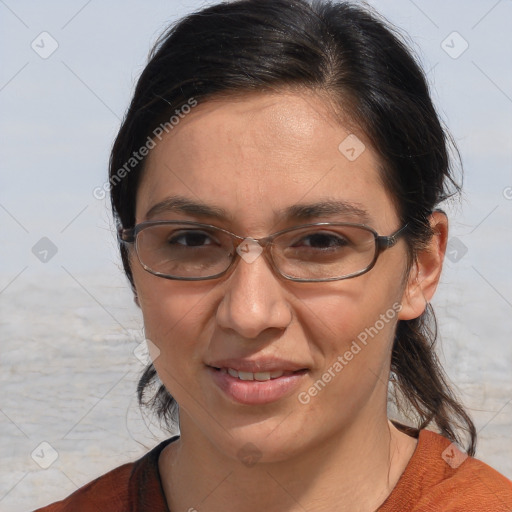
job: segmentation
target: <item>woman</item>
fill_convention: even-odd
[[[153,361],[141,378],[138,390],[140,403],[149,402],[166,422],[179,418],[180,434],[162,443],[137,462],[117,468],[43,511],[91,510],[206,511],[234,510],[309,511],[512,511],[512,482],[475,458],[475,426],[449,388],[434,353],[430,301],[440,280],[449,224],[438,204],[457,191],[448,155],[449,139],[439,124],[422,71],[392,29],[374,15],[349,3],[244,0],[212,6],[185,18],[163,36],[142,75],[111,154],[110,187],[124,267],[140,307]],[[388,419],[388,395],[401,412],[411,427]],[[158,390],[151,399],[147,396],[154,385]],[[466,453],[456,446],[467,443]]]

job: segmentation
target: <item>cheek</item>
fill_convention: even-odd
[[[388,378],[391,344],[394,323],[385,324],[379,331],[379,318],[363,329],[356,328],[339,331],[339,336],[332,351],[325,360],[325,365],[309,382],[302,390],[299,400],[301,404],[306,404],[305,411],[309,417],[318,418],[319,424],[334,427],[341,424],[345,424],[358,415],[363,409],[379,407],[385,403],[388,392]]]
[[[211,285],[207,281],[201,282],[188,282],[164,279],[149,273],[143,268],[136,257],[132,253],[130,263],[139,303],[143,314],[146,337],[158,345],[161,350],[165,350],[176,344],[171,342],[176,339],[178,333],[185,328],[193,329],[189,332],[193,335],[194,326],[200,327],[197,321],[197,316],[208,293],[211,289]]]
[[[181,284],[177,282],[169,281],[156,277],[150,276],[146,281],[138,286],[139,299],[144,319],[146,336],[154,342],[163,351],[170,351],[180,347],[184,349],[198,341],[198,336],[201,332],[205,320],[208,291],[203,289],[204,285],[197,286],[193,283]]]
[[[197,365],[202,363],[202,340],[206,340],[205,333],[207,321],[211,316],[211,312],[206,310],[208,303],[208,289],[204,283],[182,283],[166,280],[149,274],[142,269],[138,270],[134,269],[134,278],[144,321],[145,336],[158,347],[158,356],[153,362],[160,379],[172,395],[179,401],[184,398],[182,394],[183,390],[189,390],[195,385],[193,376],[197,370]]]
[[[396,324],[401,307],[400,302],[401,291],[399,287],[384,286],[383,282],[379,288],[371,287],[369,282],[365,284],[364,276],[360,276],[362,287],[356,286],[356,282],[338,286],[338,293],[334,292],[329,297],[302,297],[303,310],[299,323],[309,329],[303,334],[311,341],[310,346],[318,370],[311,377],[308,388],[304,390],[312,400],[310,405],[314,407],[315,396],[322,394],[325,400],[333,403],[343,399],[344,410],[363,402],[381,381],[387,385],[387,372]],[[332,414],[338,414],[335,409]]]
[[[393,329],[393,325],[397,318],[397,311],[400,307],[402,288],[394,278],[386,279],[380,276],[376,279],[368,273],[355,279],[333,283],[329,290],[325,290],[321,295],[312,293],[310,295],[302,294],[297,302],[296,312],[302,303],[301,313],[298,319],[303,326],[309,325],[309,335],[318,340],[320,345],[328,347],[341,351],[350,345],[351,341],[358,338],[364,342],[365,334],[370,330],[376,337],[375,328],[379,337],[389,337]],[[324,340],[324,344],[319,341]]]
[[[338,371],[348,375],[358,373],[362,368],[379,373],[382,369],[382,365],[387,362],[392,343],[394,330],[399,309],[399,303],[394,304],[387,302],[378,305],[374,304],[363,312],[360,306],[345,306],[343,310],[329,318],[337,319],[328,324],[328,332],[324,329],[324,336],[320,337],[316,336],[320,347],[321,339],[325,340],[323,346],[325,354],[325,363],[328,369],[336,362],[340,362],[343,368],[337,366]]]

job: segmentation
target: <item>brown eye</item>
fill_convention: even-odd
[[[348,245],[349,241],[344,238],[334,234],[330,233],[326,233],[318,232],[319,233],[314,233],[302,238],[300,241],[300,244],[293,244],[292,247],[304,246],[313,248],[324,249],[331,249],[335,248],[344,247]]]
[[[167,243],[171,245],[178,245],[186,247],[199,247],[207,245],[213,245],[212,241],[213,239],[211,235],[202,231],[193,230],[195,231],[182,231],[177,234],[174,233],[168,238]]]

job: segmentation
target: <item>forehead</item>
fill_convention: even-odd
[[[137,222],[144,220],[147,212],[157,203],[176,195],[200,202],[217,206],[242,225],[256,229],[268,222],[280,211],[293,205],[311,203],[320,200],[344,201],[358,206],[365,205],[371,216],[392,215],[391,203],[380,180],[380,162],[362,132],[340,122],[329,103],[315,93],[278,93],[252,93],[235,99],[223,98],[205,102],[192,109],[150,152],[137,195]]]

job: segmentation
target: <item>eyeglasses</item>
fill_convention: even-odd
[[[379,236],[375,230],[363,224],[332,222],[313,223],[286,229],[260,239],[239,236],[216,226],[189,221],[147,221],[128,229],[119,229],[118,235],[121,242],[134,245],[139,262],[146,271],[157,276],[168,279],[193,281],[220,278],[233,266],[239,254],[246,262],[251,263],[263,253],[273,270],[285,279],[301,282],[322,282],[352,278],[368,272],[375,264],[379,255],[385,250],[394,246],[405,231],[407,224],[389,236]]]

